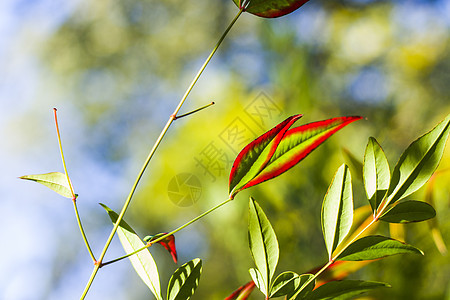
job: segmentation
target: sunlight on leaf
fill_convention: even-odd
[[[450,130],[450,115],[449,115],[433,129],[419,138],[410,145],[401,156],[397,164],[394,169],[388,192],[388,196],[387,203],[391,203],[406,197],[420,188],[428,181],[438,166],[443,154],[445,146]]]
[[[148,249],[145,249],[129,257],[130,260],[135,270],[140,277],[149,288],[158,300],[162,299],[160,288],[160,282],[159,275],[156,264]],[[120,241],[126,253],[131,253],[144,247],[145,245],[133,229],[122,219],[117,231]],[[115,224],[119,215],[105,205],[100,203],[100,204],[107,212],[113,223]]]
[[[252,198],[250,198],[249,205],[249,214],[248,227],[249,245],[255,265],[260,273],[261,279],[259,282],[264,282],[264,294],[268,297],[269,291],[270,283],[275,271],[278,262],[279,254],[279,250],[277,238],[273,229],[269,221],[258,203]],[[261,285],[258,285],[258,282],[254,280],[257,285],[261,290]]]
[[[230,175],[230,197],[234,197],[237,192],[244,189],[258,184],[278,176],[285,172],[297,164],[332,135],[347,125],[353,122],[361,119],[361,117],[339,117],[307,124],[287,130],[301,115],[297,115],[289,118],[284,121],[271,130],[256,139],[242,150],[234,162]]]
[[[352,225],[353,217],[353,205],[351,177],[348,167],[346,165],[342,165],[336,173],[323,201],[322,212],[322,230],[330,260],[333,252],[346,236],[349,232]]]
[[[51,173],[31,175],[27,175],[19,177],[21,179],[34,181],[43,185],[49,188],[59,194],[67,198],[72,199],[72,195],[69,183],[65,174],[58,172],[51,172]]]
[[[300,281],[300,276],[294,272],[289,271],[287,272],[281,273],[274,281],[270,290],[270,298],[275,297],[279,297],[290,294],[293,294],[298,287],[299,287]]]
[[[389,187],[390,177],[390,171],[388,162],[383,150],[374,137],[370,137],[365,151],[363,169],[363,176],[366,193],[373,211],[375,212],[383,199]]]
[[[398,254],[402,254],[411,253],[423,255],[422,251],[412,246],[390,238],[382,236],[377,235],[375,236],[368,236],[360,239],[356,241],[351,244],[339,255],[338,259],[345,261],[358,261],[378,259],[384,257]]]
[[[202,262],[200,258],[196,258],[183,265],[174,272],[169,282],[167,296],[167,300],[187,300],[191,298],[199,284],[200,277],[202,272]]]
[[[427,220],[436,217],[436,212],[433,207],[429,204],[421,201],[415,201],[411,200],[409,201],[399,202],[394,205],[385,213],[379,219],[386,222],[395,223],[402,223],[419,222]]]

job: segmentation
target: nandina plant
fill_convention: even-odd
[[[226,299],[246,299],[257,286],[267,299],[282,296],[292,299],[328,299],[339,296],[351,296],[387,284],[367,281],[333,281],[319,287],[318,276],[337,267],[340,261],[353,261],[370,260],[401,253],[423,253],[415,247],[381,236],[365,236],[379,221],[392,222],[416,222],[432,218],[436,213],[431,206],[421,201],[400,201],[422,186],[434,172],[441,158],[449,132],[449,116],[434,129],[412,144],[401,157],[391,176],[388,163],[381,148],[374,138],[370,138],[364,159],[364,182],[369,202],[373,212],[370,223],[351,234],[353,215],[353,204],[350,171],[344,164],[337,172],[325,197],[322,212],[322,225],[326,248],[329,254],[329,261],[317,271],[299,275],[293,272],[284,272],[274,279],[279,253],[278,243],[274,230],[259,204],[251,197],[249,204],[249,246],[256,268],[250,269],[251,280]],[[230,30],[243,12],[266,18],[280,17],[290,13],[302,6],[308,0],[233,0],[239,10],[192,81],[152,147],[119,213],[114,212],[106,204],[101,204],[113,223],[113,227],[100,254],[95,255],[91,249],[77,209],[77,195],[70,179],[63,152],[56,110],[54,114],[64,173],[56,172],[24,176],[20,178],[41,183],[64,197],[71,199],[81,234],[93,263],[93,270],[80,299],[85,298],[100,269],[125,258],[129,259],[137,273],[156,299],[182,300],[191,298],[199,284],[202,270],[202,260],[197,258],[185,263],[176,270],[168,281],[167,292],[161,292],[160,277],[156,263],[148,249],[155,244],[160,244],[170,252],[175,263],[178,259],[175,244],[175,234],[213,211],[234,200],[237,194],[241,191],[276,177],[293,167],[340,129],[362,118],[358,116],[337,117],[291,128],[302,115],[298,114],[291,116],[246,146],[235,159],[229,178],[229,193],[223,202],[174,230],[141,238],[124,219],[125,215],[141,178],[168,130],[175,121],[215,104],[211,103],[192,111],[181,115],[180,110],[200,76]],[[121,242],[126,254],[110,261],[104,261],[105,255],[116,232]]]

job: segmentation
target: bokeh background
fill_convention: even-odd
[[[268,20],[245,14],[239,20],[200,80],[182,110],[186,112],[213,101],[215,105],[194,115],[176,121],[151,163],[125,218],[141,236],[169,231],[227,198],[228,174],[237,151],[247,142],[290,115],[304,113],[298,124],[343,115],[363,115],[365,119],[349,126],[334,136],[299,165],[279,178],[243,192],[234,201],[176,235],[180,265],[196,256],[203,259],[203,277],[193,299],[222,299],[250,279],[247,269],[253,266],[247,243],[247,223],[248,196],[256,198],[268,215],[278,235],[281,251],[277,273],[288,270],[305,272],[326,262],[326,253],[320,229],[320,206],[328,185],[339,165],[349,160],[348,152],[361,161],[368,136],[374,136],[384,147],[392,168],[401,152],[415,139],[430,129],[450,112],[450,1],[374,1],[366,0],[324,1],[312,0],[294,13],[278,19]],[[80,237],[71,202],[37,184],[16,179],[22,175],[62,170],[51,108],[57,107],[68,169],[77,193],[79,210],[93,250],[98,256],[112,227],[99,202],[119,211],[148,151],[199,67],[237,10],[232,1],[218,0],[203,1],[147,0],[102,1],[2,0],[0,4],[0,211],[0,299],[78,299],[92,270],[90,258]],[[428,223],[409,226],[395,233],[426,252],[425,257],[399,256],[370,264],[351,277],[388,282],[393,288],[369,294],[374,299],[449,299],[450,260],[443,247],[436,248]],[[152,296],[126,260],[101,269],[87,299],[148,299]],[[448,145],[433,190],[439,228],[444,241],[450,241],[450,171],[450,151]],[[195,192],[193,202],[181,207],[168,197],[175,189],[168,184],[182,173],[199,179],[191,191],[183,184],[179,193]],[[163,290],[176,267],[162,247],[156,246],[151,249],[160,270]],[[361,181],[355,172],[353,181],[356,208],[366,204]],[[124,254],[116,237],[107,254],[107,260]],[[421,190],[409,198],[423,200],[425,192]],[[389,234],[389,226],[380,226],[380,233]],[[262,298],[256,290],[251,299]]]

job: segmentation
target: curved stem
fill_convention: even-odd
[[[205,212],[193,219],[179,227],[170,232],[165,234],[160,237],[153,240],[149,242],[143,247],[133,252],[120,257],[115,259],[101,264],[100,267],[102,267],[106,265],[114,263],[126,258],[138,253],[139,252],[150,247],[154,244],[159,242],[159,241],[163,240],[169,236],[174,234],[181,230],[200,219],[234,199],[230,198],[225,201],[217,205]]]
[[[135,192],[136,188],[156,150],[164,137],[173,121],[176,119],[176,116],[204,70],[232,27],[244,10],[242,8],[235,17],[222,35],[210,54],[205,61],[194,78],[181,99],[178,105],[164,127],[146,159],[136,179],[126,200],[115,224],[108,238],[92,273],[89,281],[86,286],[81,298],[84,299],[92,283],[106,253],[108,248],[127,209]]]
[[[60,133],[57,116],[57,109],[53,107],[55,123],[56,128],[59,147],[62,161],[64,170],[70,189],[72,197],[72,201],[74,206],[75,213],[77,221],[83,240],[92,259],[95,263],[96,260],[92,250],[90,246],[86,235],[82,225],[77,206],[76,202],[77,196],[74,192],[74,189],[68,174],[64,156],[61,139]]]

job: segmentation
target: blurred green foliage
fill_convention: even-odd
[[[181,264],[197,256],[203,259],[203,275],[194,299],[222,299],[250,279],[248,269],[252,264],[247,244],[247,199],[250,194],[261,204],[274,227],[280,242],[280,261],[277,273],[287,270],[302,273],[326,262],[326,253],[320,230],[320,212],[321,202],[334,173],[346,157],[341,154],[344,148],[361,160],[368,136],[375,136],[385,149],[392,169],[399,155],[408,144],[428,130],[450,111],[450,86],[449,27],[434,11],[415,12],[410,4],[390,2],[311,1],[294,14],[270,21],[243,14],[182,110],[188,111],[214,100],[216,105],[194,115],[176,121],[156,155],[125,219],[143,236],[171,230],[227,198],[228,175],[238,145],[229,141],[230,130],[237,124],[246,127],[248,138],[255,137],[290,115],[303,112],[302,123],[343,115],[362,115],[367,119],[353,124],[332,138],[291,171],[274,180],[243,192],[231,203],[176,235]],[[54,33],[41,54],[50,71],[56,75],[87,126],[88,151],[105,165],[126,161],[121,173],[132,177],[203,59],[237,11],[232,1],[127,0],[123,1],[84,1]],[[435,247],[426,223],[406,228],[406,241],[426,251],[425,257],[402,256],[371,264],[358,272],[358,278],[388,282],[394,287],[375,292],[376,299],[443,299],[448,293],[449,261]],[[201,183],[201,194],[194,206],[178,207],[168,199],[168,183],[179,173],[193,173]],[[441,172],[435,183],[435,204],[444,241],[450,238],[449,208],[450,172]],[[166,253],[152,248],[165,285],[175,267]],[[361,182],[354,176],[355,206],[367,205]],[[142,299],[149,292],[143,286],[127,299]],[[448,145],[440,169],[450,168],[450,153]],[[201,164],[207,164],[207,151],[215,151],[215,162],[206,169]],[[409,198],[420,200],[425,197],[422,190]],[[107,275],[108,267],[100,270]],[[129,280],[139,280],[136,275]]]

